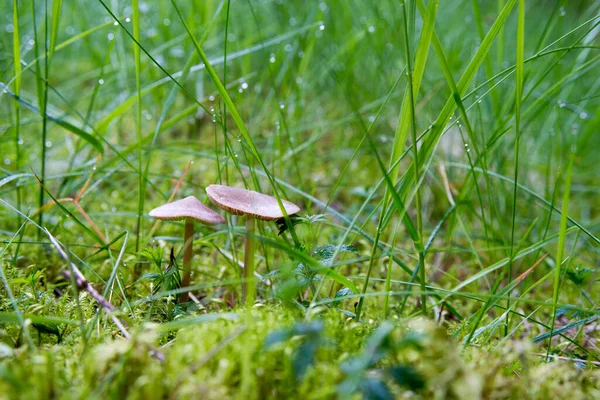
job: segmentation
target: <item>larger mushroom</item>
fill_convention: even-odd
[[[209,198],[214,204],[228,212],[235,215],[246,215],[246,230],[248,234],[245,238],[244,279],[242,287],[242,301],[251,306],[254,302],[256,294],[256,285],[254,279],[254,242],[253,237],[255,225],[255,219],[270,221],[279,219],[285,217],[276,198],[250,190],[230,187],[222,185],[213,184],[206,187],[206,192]],[[288,216],[296,213],[300,210],[298,206],[286,200],[281,200],[285,212]]]
[[[193,251],[194,220],[204,224],[213,225],[225,223],[226,221],[222,216],[209,208],[192,195],[183,199],[160,206],[150,211],[149,215],[157,219],[174,221],[185,220],[184,243],[183,268],[184,273],[181,285],[184,287],[190,286],[191,272],[191,263]],[[178,302],[184,302],[189,300],[189,292],[179,294]]]

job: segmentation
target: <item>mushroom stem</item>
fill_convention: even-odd
[[[247,215],[246,220],[246,230],[247,234],[245,240],[244,276],[244,281],[242,287],[242,301],[248,306],[252,306],[255,300],[256,294],[256,283],[254,279],[254,272],[255,268],[254,261],[254,240],[253,236],[255,229],[255,217],[251,215]]]
[[[185,221],[184,246],[183,265],[183,275],[181,283],[181,287],[189,287],[191,280],[191,265],[193,249],[193,245],[194,223],[191,218],[186,218]],[[178,300],[179,303],[189,301],[189,292],[179,293]]]

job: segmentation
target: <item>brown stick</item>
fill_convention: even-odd
[[[72,271],[64,270],[61,273],[69,280],[73,279],[78,290],[83,290],[89,293],[109,315],[114,324],[118,327],[126,339],[130,339],[131,335],[127,330],[127,323],[123,320],[117,317],[114,313],[117,309],[103,296],[98,292],[95,289],[84,276],[75,264],[71,262],[68,256],[58,242],[48,230],[45,227],[44,229],[54,247],[56,248],[60,256],[67,262]],[[161,362],[165,361],[164,355],[157,349],[151,348],[150,354]]]

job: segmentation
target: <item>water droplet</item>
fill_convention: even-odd
[[[299,58],[303,58],[304,57],[304,53],[302,50],[298,52],[298,56]]]
[[[30,39],[28,42],[29,45],[32,46],[36,43],[35,42],[33,39]]]
[[[319,30],[322,31],[325,29],[325,25],[323,24],[322,23],[319,27]]]
[[[213,115],[215,112],[215,110],[213,106],[210,107],[210,111]]]
[[[579,115],[580,119],[584,120],[588,118],[588,113],[584,111],[582,111]]]
[[[228,33],[227,38],[228,42],[235,42],[237,37],[234,33]]]
[[[5,28],[7,33],[13,33],[14,29],[14,25],[12,24],[7,24]]]
[[[369,26],[368,28],[368,32],[371,33],[375,32],[375,27],[373,26]]]
[[[146,113],[145,118],[146,120],[150,120],[152,119],[152,115],[150,113]]]
[[[241,84],[241,88],[245,90],[246,89],[248,88],[248,83],[244,82]]]
[[[371,115],[368,117],[368,121],[372,123],[373,122],[375,121],[375,116],[373,115]]]
[[[105,81],[103,80],[105,79],[99,79],[98,82],[99,85],[103,85]]]
[[[125,20],[125,22],[129,23],[131,21],[129,17],[128,16]]]
[[[113,25],[116,26],[120,25],[119,24],[118,21],[114,21]]]
[[[289,19],[289,23],[291,26],[295,26],[297,22],[296,18],[292,17]]]
[[[10,165],[11,162],[9,158],[8,157],[4,159],[4,164],[6,165]]]
[[[561,17],[566,15],[566,11],[563,6],[562,8],[561,6],[559,13],[559,14]]]
[[[114,39],[114,35],[113,33],[109,33],[107,36],[109,41],[115,40]]]
[[[276,61],[276,59],[275,54],[271,53],[269,60],[270,63],[275,63]]]
[[[75,28],[72,26],[67,26],[65,29],[66,34],[69,35],[73,35],[75,32]]]
[[[215,97],[212,95],[209,96],[209,101],[211,101],[211,102],[215,100]]]
[[[283,110],[284,108],[285,110],[285,106],[283,102],[280,102],[279,104],[279,108]]]
[[[18,143],[20,145],[22,145],[24,142],[25,141],[21,138],[19,138]]]
[[[92,171],[96,171],[97,167],[95,166],[93,166],[92,169]]]
[[[289,53],[290,52],[293,50],[293,46],[289,43],[285,45],[284,50]]]
[[[163,21],[163,24],[166,26],[170,26],[171,22],[169,18],[165,18]]]
[[[243,93],[243,89],[241,88],[239,88],[238,91],[239,93]]]
[[[234,157],[237,158],[238,158],[238,154],[236,153],[234,153]]]
[[[301,77],[297,77],[295,80],[298,85],[301,85],[303,82],[303,78]]]
[[[217,119],[215,114],[211,114],[211,120],[213,123],[217,123],[216,122]]]
[[[322,11],[326,11],[328,8],[327,4],[325,2],[321,2],[319,5],[319,9]]]
[[[112,207],[111,210],[112,212],[116,212],[117,211],[116,207]]]
[[[559,99],[557,102],[557,103],[560,108],[564,108],[566,104],[567,103],[563,100]]]
[[[48,139],[45,143],[45,146],[48,148],[52,147],[52,142],[49,140]]]

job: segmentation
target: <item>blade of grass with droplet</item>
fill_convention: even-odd
[[[135,67],[135,75],[137,102],[137,107],[135,117],[136,135],[138,142],[137,155],[138,161],[137,165],[138,169],[138,189],[137,210],[136,229],[135,252],[139,251],[140,238],[142,234],[142,216],[144,208],[145,196],[145,184],[143,168],[143,148],[141,144],[143,139],[142,132],[142,95],[141,72],[141,63],[140,46],[133,44]],[[138,43],[140,42],[140,27],[139,4],[139,0],[132,0],[133,39]],[[139,266],[136,266],[136,277],[139,276]]]
[[[435,20],[439,3],[439,0],[431,0],[426,9],[420,7],[420,11],[423,16],[423,27],[415,55],[414,70],[412,74],[412,95],[409,91],[411,86],[407,85],[401,107],[398,124],[396,128],[390,161],[390,167],[395,163],[402,153],[404,149],[409,129],[411,125],[410,109],[410,97],[416,97],[419,91],[434,31]],[[399,166],[393,168],[390,177],[393,183],[397,181],[399,173]]]
[[[554,285],[553,290],[553,309],[550,333],[550,337],[554,336],[554,331],[557,314],[559,293],[561,276],[561,268],[563,261],[564,248],[566,237],[568,231],[567,226],[567,222],[572,175],[572,170],[576,153],[574,143],[569,156],[567,168],[565,174],[565,184],[561,210],[560,226],[555,269]],[[552,343],[551,339],[548,344],[547,353],[547,359],[551,351]]]
[[[516,67],[515,76],[516,80],[515,101],[515,125],[514,170],[511,226],[510,253],[510,260],[508,264],[506,273],[509,285],[512,281],[513,269],[513,261],[515,241],[518,188],[520,143],[521,133],[521,108],[523,92],[524,78],[524,53],[525,31],[525,7],[524,0],[519,0],[518,9],[518,16],[516,42]],[[506,337],[508,333],[510,322],[508,314],[504,331]],[[507,309],[511,308],[509,300],[507,303]]]

